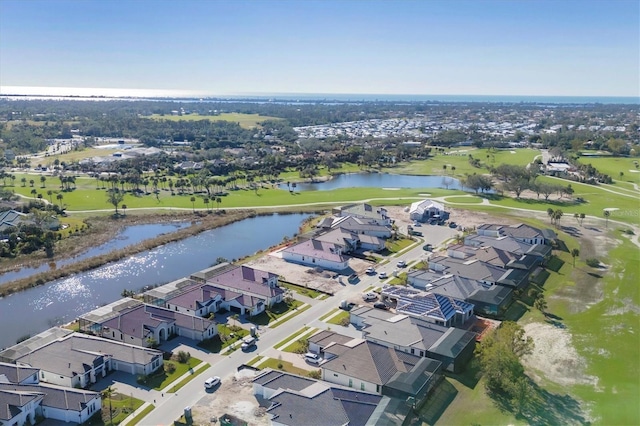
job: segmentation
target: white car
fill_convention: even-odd
[[[385,279],[389,277],[388,276],[386,272],[382,272],[379,274],[379,278],[381,279]]]
[[[402,268],[406,267],[407,266],[405,261],[401,260],[397,262],[397,267]]]
[[[204,382],[205,388],[210,389],[218,385],[221,381],[220,377],[216,376],[212,376],[214,377],[210,377]]]
[[[319,356],[317,354],[311,353],[309,352],[304,355],[305,361],[312,364],[319,364],[321,360]]]
[[[377,295],[376,293],[372,292],[367,292],[362,295],[363,300],[365,301],[369,301],[376,300],[378,296]]]
[[[368,267],[366,271],[367,274],[372,275],[376,273],[375,268],[371,267]]]

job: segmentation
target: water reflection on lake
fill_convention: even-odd
[[[190,223],[184,222],[176,222],[172,223],[148,224],[127,226],[124,230],[109,241],[101,245],[89,249],[74,257],[57,261],[42,264],[37,267],[28,267],[4,273],[0,275],[0,284],[24,278],[69,264],[99,255],[104,254],[136,244],[148,239],[154,238],[160,235],[172,232],[190,225]]]
[[[396,188],[443,188],[463,190],[463,188],[459,180],[451,177],[443,176],[429,176],[401,175],[382,173],[352,173],[350,174],[342,174],[335,176],[330,180],[325,182],[305,183],[296,183],[295,191],[325,191],[344,188],[363,187]],[[291,188],[285,183],[279,185],[279,188],[287,190]]]
[[[36,334],[54,325],[68,322],[97,307],[119,299],[123,290],[138,290],[146,286],[154,286],[170,282],[211,266],[221,257],[231,261],[252,254],[281,242],[285,236],[290,237],[297,233],[300,225],[311,214],[275,214],[250,218],[179,241],[167,244],[77,275],[65,278],[0,299],[0,348],[11,346],[22,336]]]

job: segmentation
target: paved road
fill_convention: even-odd
[[[135,381],[135,377],[119,373],[112,374],[106,380],[112,381],[106,385],[113,385],[119,392],[139,398],[157,406],[140,424],[147,425],[169,425],[183,414],[184,407],[195,406],[206,394],[203,383],[206,377],[217,375],[228,381],[240,364],[247,363],[258,355],[273,357],[275,352],[272,347],[306,325],[319,328],[326,328],[326,324],[317,319],[338,306],[340,300],[359,298],[363,291],[372,286],[380,286],[384,281],[375,276],[362,275],[356,284],[347,284],[332,297],[324,300],[313,300],[305,298],[305,302],[312,306],[297,316],[275,328],[264,328],[260,330],[259,340],[256,349],[248,352],[236,351],[229,356],[205,352],[196,347],[188,346],[194,342],[187,339],[175,339],[162,346],[164,350],[188,350],[193,356],[211,364],[209,368],[199,374],[199,377],[188,383],[176,393],[162,393],[158,391],[140,388]],[[396,264],[398,260],[404,260],[409,264],[423,258],[426,253],[421,249],[426,241],[436,246],[453,237],[457,232],[449,227],[424,225],[423,230],[425,236],[413,247],[407,249],[398,256],[390,258],[388,262],[377,267],[378,272],[387,272],[390,277],[397,268]],[[348,330],[348,334],[356,336],[361,335],[355,330]],[[98,383],[96,387],[104,387],[105,383]]]

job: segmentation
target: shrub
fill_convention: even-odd
[[[170,362],[166,362],[164,366],[164,369],[166,373],[171,374],[175,372],[176,371],[176,367],[174,363]]]
[[[181,351],[179,351],[176,358],[179,363],[186,364],[189,360],[191,356],[189,352]]]
[[[283,369],[283,365],[280,361],[277,365],[277,367],[280,371],[281,370]]]
[[[321,379],[321,370],[313,370],[308,373],[308,377],[315,379]]]
[[[594,258],[590,258],[586,260],[586,264],[591,267],[593,268],[597,268],[600,266],[600,262],[598,259]]]

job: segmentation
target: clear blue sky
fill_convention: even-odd
[[[636,0],[437,1],[421,0],[366,1],[176,0],[103,0],[89,1],[29,0],[0,0],[0,85],[194,90],[208,94],[289,93],[455,94],[603,96],[640,96],[640,3]]]

